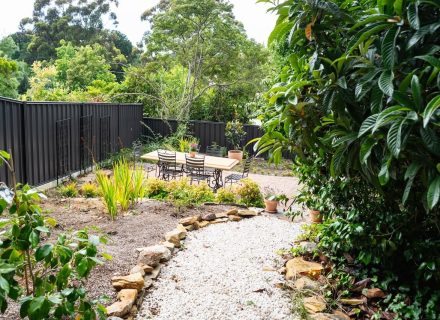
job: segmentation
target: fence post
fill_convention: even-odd
[[[21,180],[24,184],[28,183],[28,173],[27,160],[26,139],[26,135],[25,114],[26,102],[23,101],[20,105],[21,130],[20,153],[20,162],[15,161],[15,163],[20,163],[22,171],[21,169],[22,174]]]

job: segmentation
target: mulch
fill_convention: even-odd
[[[100,246],[102,251],[111,255],[113,259],[98,267],[93,271],[86,284],[89,297],[93,299],[108,297],[107,305],[114,301],[116,297],[116,293],[111,284],[111,278],[116,275],[125,275],[136,264],[137,258],[136,248],[157,244],[163,240],[163,235],[174,228],[182,217],[202,214],[223,212],[231,207],[221,205],[217,206],[210,205],[184,209],[178,211],[172,204],[150,200],[145,200],[139,203],[126,213],[117,217],[114,222],[107,214],[104,207],[99,199],[86,199],[82,198],[62,199],[50,197],[41,204],[42,208],[47,214],[58,222],[49,240],[54,240],[59,233],[68,232],[88,228],[90,233],[102,234],[108,237],[108,244]],[[19,307],[17,303],[11,302],[5,315],[0,315],[0,319],[19,319],[18,312]]]

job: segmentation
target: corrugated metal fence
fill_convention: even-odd
[[[206,151],[206,147],[215,143],[220,146],[225,146],[230,147],[226,141],[225,132],[226,124],[222,122],[216,122],[191,120],[189,123],[189,130],[191,134],[199,139],[202,152]],[[143,123],[142,136],[147,139],[166,137],[175,132],[179,123],[177,120],[167,120],[155,118],[144,118]],[[246,145],[247,142],[255,138],[262,136],[263,132],[259,126],[253,125],[243,125],[244,129],[246,132],[246,136],[243,140],[242,146]],[[246,151],[250,154],[254,154],[253,145],[246,146]]]
[[[24,102],[0,98],[0,150],[12,150],[18,181],[35,185],[39,185],[88,167],[95,161],[101,161],[107,159],[110,154],[118,151],[123,147],[130,147],[133,142],[141,137],[142,129],[141,125],[143,110],[142,105],[134,104],[78,103],[52,102]],[[11,183],[6,168],[0,166],[0,181]]]

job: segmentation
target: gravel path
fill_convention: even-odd
[[[163,270],[155,287],[146,297],[137,319],[175,320],[214,320],[218,319],[257,320],[295,319],[291,312],[291,303],[289,298],[282,290],[275,287],[276,283],[282,282],[282,277],[275,271],[264,271],[269,268],[278,269],[281,265],[281,261],[275,251],[282,248],[287,248],[292,241],[300,232],[300,223],[295,224],[273,217],[259,216],[238,222],[234,222],[212,225],[198,231],[190,232],[184,245],[185,249],[178,252]]]

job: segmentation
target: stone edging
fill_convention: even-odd
[[[181,219],[175,229],[168,232],[164,235],[164,241],[157,245],[136,249],[139,253],[137,265],[132,268],[127,276],[116,276],[111,279],[113,287],[118,291],[117,301],[106,308],[109,319],[115,320],[124,318],[127,319],[133,319],[141,305],[148,288],[152,286],[154,280],[156,280],[161,270],[161,264],[171,259],[173,253],[180,249],[182,240],[186,238],[188,232],[202,228],[212,224],[216,224],[231,221],[239,221],[245,218],[249,218],[260,215],[263,210],[251,208],[242,210],[237,209],[233,209],[217,214],[211,213],[203,216],[199,215]]]

